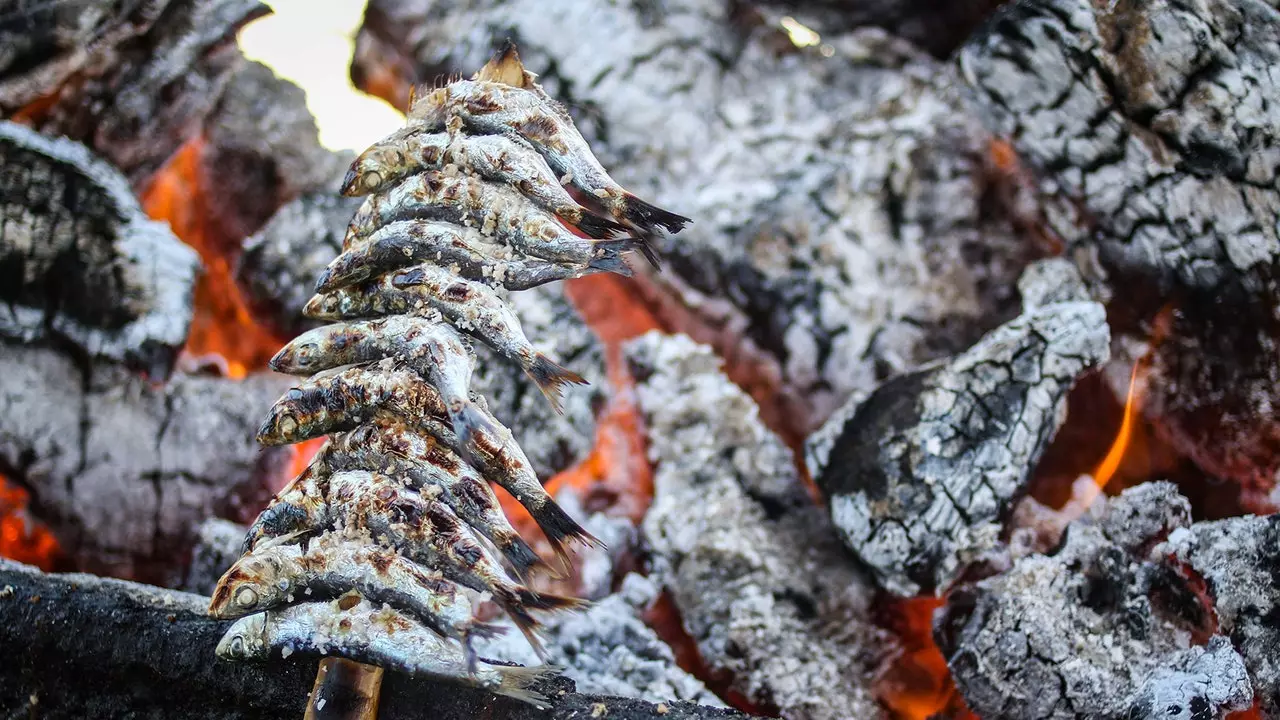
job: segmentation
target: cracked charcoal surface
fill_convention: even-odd
[[[882,654],[893,653],[893,640],[868,624],[873,589],[852,565],[821,508],[814,506],[796,473],[790,451],[759,422],[756,405],[721,373],[713,351],[686,338],[651,332],[627,345],[624,351],[637,382],[637,398],[648,429],[649,457],[655,464],[655,498],[642,527],[652,552],[653,578],[669,590],[684,622],[711,670],[731,674],[734,688],[753,702],[776,707],[784,718],[876,718],[885,716],[870,694],[871,676]]]
[[[659,590],[650,579],[630,573],[624,579],[620,591],[599,600],[583,612],[547,616],[542,633],[552,663],[564,668],[564,674],[573,680],[581,691],[643,699],[652,702],[683,700],[711,706],[723,706],[722,702],[697,679],[677,666],[672,649],[640,619],[640,613],[654,601]],[[537,657],[512,627],[504,637],[476,642],[479,656],[530,665],[538,662]]]
[[[1257,0],[1097,4],[1081,0],[1026,0],[1008,6],[995,23],[965,46],[958,62],[989,128],[1011,139],[1019,155],[1039,172],[1046,203],[1045,222],[1072,247],[1095,252],[1112,277],[1120,307],[1149,318],[1161,308],[1175,308],[1171,331],[1162,337],[1152,362],[1143,409],[1161,435],[1211,475],[1236,480],[1249,496],[1266,496],[1280,467],[1280,426],[1271,410],[1280,403],[1280,367],[1273,361],[1280,349],[1280,167],[1280,78],[1273,70],[1280,62],[1280,11]]]
[[[1158,697],[1181,703],[1171,717],[1193,710],[1196,717],[1222,717],[1227,711],[1247,708],[1253,697],[1239,682],[1239,656],[1219,640],[1207,637],[1209,655],[1188,651],[1193,637],[1184,627],[1155,609],[1152,591],[1159,574],[1155,566],[1125,551],[1105,533],[1119,529],[1121,542],[1133,545],[1136,526],[1122,527],[1116,520],[1151,513],[1129,506],[1175,496],[1162,489],[1152,492],[1138,487],[1108,500],[1099,500],[1088,519],[1072,523],[1063,546],[1054,556],[1034,555],[1019,559],[1009,571],[952,593],[934,634],[968,707],[980,717],[1023,718],[1123,717],[1132,710],[1139,713],[1129,717],[1166,717],[1142,713],[1149,698]],[[1198,679],[1206,684],[1199,688],[1177,683],[1178,675],[1192,669],[1214,673]],[[1151,544],[1170,529],[1164,522],[1147,526],[1155,534],[1136,544]],[[1176,509],[1165,515],[1184,527],[1186,521]]]
[[[242,25],[269,12],[258,0],[175,0],[107,5],[87,2],[28,3],[0,2],[0,16],[7,18],[0,40],[0,116],[8,117],[22,109],[38,131],[51,136],[63,135],[84,143],[120,169],[136,190],[142,190],[155,172],[185,140],[199,133],[202,121],[216,102],[230,72],[243,61],[234,43],[227,42]]]
[[[165,224],[147,219],[122,175],[82,145],[68,140],[46,138],[16,124],[0,121],[0,262],[0,294],[8,306],[0,315],[0,335],[21,342],[58,342],[66,338],[88,356],[119,360],[159,377],[167,376],[185,339],[192,314],[192,293],[200,262],[196,253],[178,240]]]
[[[947,57],[1003,0],[769,0],[767,4],[787,11],[825,37],[830,32],[870,25],[881,27],[894,35],[909,40],[939,57]]]
[[[747,344],[772,357],[784,400],[766,412],[789,419],[801,434],[813,429],[856,389],[870,389],[878,379],[964,347],[1011,308],[1012,286],[1027,247],[1015,240],[1007,222],[984,211],[986,134],[951,95],[950,70],[901,41],[872,30],[823,37],[834,57],[824,58],[817,48],[779,52],[778,28],[741,26],[729,4],[713,0],[675,0],[661,4],[607,4],[586,0],[481,1],[373,0],[358,42],[366,57],[393,58],[423,81],[445,72],[477,67],[508,36],[518,43],[528,66],[545,69],[542,79],[552,96],[565,99],[583,132],[616,178],[642,197],[696,219],[693,225],[666,244],[666,270],[652,281],[708,322],[704,339]],[[566,26],[596,28],[591,34],[563,33]]]
[[[948,362],[894,378],[863,399],[856,397],[833,421],[840,429],[825,428],[808,450],[809,469],[830,502],[832,516],[843,540],[888,591],[905,596],[944,590],[966,564],[995,545],[1008,504],[1021,493],[1041,453],[1065,418],[1067,394],[1081,373],[1107,360],[1109,335],[1103,306],[1089,301],[1047,302],[1054,294],[1040,281],[1057,273],[1069,298],[1078,290],[1079,276],[1056,261],[1051,270],[1037,269],[1022,286],[1029,294],[1029,309]]]
[[[48,523],[77,569],[160,582],[169,581],[168,570],[183,560],[200,522],[213,515],[235,517],[254,512],[266,498],[261,496],[268,474],[280,471],[287,455],[278,450],[262,452],[253,439],[254,430],[267,409],[289,386],[288,377],[260,373],[237,383],[218,378],[176,375],[161,387],[105,361],[81,368],[63,354],[45,348],[0,347],[0,468],[0,472],[31,490],[31,513]]]
[[[1169,555],[1188,566],[1208,583],[1214,601],[1219,630],[1228,636],[1243,655],[1259,699],[1264,718],[1280,718],[1280,658],[1275,651],[1280,645],[1280,539],[1280,516],[1265,517],[1244,517],[1197,524],[1171,534],[1167,542],[1153,551],[1154,556]]]
[[[267,664],[212,661],[216,644],[230,623],[206,617],[207,597],[88,575],[43,574],[34,568],[0,559],[0,646],[24,648],[11,662],[0,663],[0,707],[25,709],[49,720],[90,717],[174,717],[215,720],[251,717],[278,718],[299,715],[316,676],[317,658],[296,655]],[[378,717],[387,720],[421,718],[424,707],[441,720],[467,720],[487,716],[519,720],[606,718],[613,720],[693,720],[747,717],[732,710],[671,701],[658,705],[634,699],[576,692],[572,681],[558,677],[541,687],[555,706],[547,711],[479,689],[386,672]]]

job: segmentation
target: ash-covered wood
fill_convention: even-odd
[[[161,0],[141,3],[45,2],[0,1],[0,48],[0,117],[18,116],[46,135],[64,135],[84,143],[124,172],[135,189],[141,189],[166,159],[187,139],[197,133],[206,114],[217,100],[228,73],[243,60],[233,41],[238,28],[270,11],[258,0]]]
[[[713,352],[683,336],[664,336],[652,331],[624,348],[637,383],[637,398],[648,430],[649,454],[655,465],[655,498],[642,527],[652,552],[653,576],[669,589],[685,625],[710,670],[732,676],[732,688],[756,704],[776,708],[782,717],[821,719],[885,717],[871,693],[872,676],[880,660],[894,652],[893,640],[868,623],[874,587],[852,565],[823,510],[810,500],[787,447],[760,422],[755,404],[723,375]]]
[[[1185,608],[1195,605],[1190,584],[1171,581],[1156,563],[1146,560],[1146,550],[1165,537],[1186,533],[1187,503],[1169,483],[1136,487],[1109,501],[1100,499],[1087,519],[1072,524],[1062,547],[1053,556],[1033,555],[1019,559],[1009,571],[951,593],[934,633],[967,706],[980,717],[1019,718],[1218,718],[1249,707],[1254,698],[1240,654],[1212,626],[1190,625]],[[1130,523],[1134,517],[1163,519],[1157,522]],[[1170,511],[1152,513],[1151,505],[1165,505]]]
[[[1146,334],[1142,321],[1171,311],[1168,331],[1158,331],[1142,409],[1160,434],[1210,474],[1240,482],[1248,495],[1266,496],[1280,467],[1280,426],[1272,409],[1280,402],[1280,310],[1280,114],[1280,78],[1273,72],[1280,60],[1280,10],[1260,0],[1210,0],[1194,3],[1093,3],[1086,0],[1025,0],[1010,5],[960,52],[959,66],[990,129],[1009,138],[1025,163],[1039,175],[1044,204],[1043,220],[1078,255],[1096,254],[1111,277],[1116,307],[1124,311],[1116,331]]]
[[[1280,717],[1280,603],[1280,515],[1263,517],[1251,516],[1196,524],[1185,530],[1172,533],[1166,542],[1153,551],[1153,556],[1160,557],[1189,583],[1202,579],[1207,588],[1218,630],[1228,636],[1243,656],[1264,718]]]
[[[317,660],[296,655],[263,665],[216,661],[213,650],[229,623],[209,619],[204,611],[209,598],[88,575],[46,575],[31,567],[0,559],[0,647],[7,648],[0,668],[0,707],[9,713],[50,719],[98,717],[261,718],[301,717],[315,675]],[[685,720],[747,717],[735,711],[677,702],[656,705],[639,700],[575,693],[572,681],[557,678],[544,688],[554,707],[547,711],[481,690],[388,672],[382,686],[379,719],[421,718],[425,710],[441,720],[471,720],[478,717],[501,717],[513,720],[607,718],[619,720]]]
[[[606,167],[635,192],[696,220],[664,249],[667,270],[653,279],[657,299],[696,313],[704,327],[699,339],[714,341],[723,355],[737,355],[739,343],[761,358],[780,399],[765,412],[786,422],[798,436],[814,428],[855,389],[869,390],[878,379],[964,347],[1014,311],[1011,288],[1027,252],[1003,217],[988,212],[987,134],[950,93],[951,71],[908,44],[874,29],[822,36],[832,58],[819,47],[777,53],[779,26],[743,27],[733,4],[710,0],[617,4],[589,0],[449,2],[422,0],[373,0],[360,39],[379,51],[356,57],[356,76],[373,89],[408,66],[422,80],[477,65],[508,36],[518,42],[529,66],[547,69],[541,78],[554,97],[563,98]],[[590,33],[565,33],[564,27],[591,27]]]
[[[899,37],[907,39],[938,57],[945,57],[960,45],[1004,0],[768,0],[767,5],[787,12],[822,34],[870,25],[880,27]]]
[[[1026,310],[948,362],[893,378],[864,398],[856,397],[809,441],[808,468],[827,498],[840,536],[887,590],[903,596],[943,591],[967,564],[997,544],[1003,517],[1011,501],[1022,493],[1037,460],[1065,418],[1067,393],[1081,374],[1108,358],[1109,334],[1103,307],[1082,297],[1079,277],[1068,263],[1052,262],[1049,269],[1037,268],[1022,285]]]
[[[247,519],[271,493],[264,490],[274,475],[282,474],[287,451],[261,452],[252,437],[260,416],[288,386],[287,378],[264,373],[236,383],[222,378],[176,375],[162,386],[107,361],[81,365],[53,349],[0,345],[0,458],[0,472],[30,491],[32,513],[49,525],[76,568],[105,574],[167,581],[172,570],[182,564],[199,522],[214,515]]]
[[[352,158],[349,153],[335,153],[320,146],[314,119],[307,108],[303,89],[276,76],[271,69],[257,62],[244,62],[232,73],[219,99],[206,121],[200,163],[200,183],[208,209],[207,215],[218,236],[236,244],[263,227],[277,210],[304,192],[316,191],[336,196],[341,174]],[[312,275],[308,286],[315,282]]]
[[[166,225],[147,219],[120,173],[80,144],[66,139],[48,139],[20,125],[0,120],[0,297],[8,307],[0,315],[0,336],[23,343],[70,343],[84,356],[122,361],[160,378],[167,376],[186,335],[191,318],[193,286],[200,267],[198,256],[175,237]]]

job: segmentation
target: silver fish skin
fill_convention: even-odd
[[[493,135],[473,136],[430,131],[425,125],[415,124],[398,130],[367,149],[353,162],[343,182],[342,193],[349,196],[359,196],[387,190],[406,177],[419,172],[445,170],[449,165],[473,172],[490,181],[516,188],[536,205],[574,225],[593,238],[603,238],[626,229],[622,224],[590,214],[569,195],[543,157],[528,143],[514,136]]]
[[[303,471],[278,492],[266,509],[261,512],[247,531],[240,554],[250,553],[262,540],[280,537],[302,530],[327,527],[330,520],[327,500],[329,477],[330,473],[325,458],[328,445],[327,441]]]
[[[369,363],[390,358],[402,362],[417,373],[439,393],[457,435],[466,435],[472,427],[487,425],[491,419],[469,398],[474,359],[469,349],[455,330],[440,318],[400,315],[385,318],[332,324],[305,332],[286,345],[268,362],[271,368],[282,373],[304,375],[348,365]]]
[[[218,644],[216,654],[224,660],[265,661],[276,650],[312,655],[337,656],[418,676],[428,676],[464,685],[480,687],[542,707],[547,707],[548,699],[530,687],[540,680],[556,673],[559,669],[549,666],[531,668],[499,666],[479,661],[473,671],[464,650],[421,623],[390,607],[378,607],[368,601],[348,596],[333,602],[304,603],[242,618],[233,623]]]
[[[471,638],[492,636],[501,633],[499,627],[475,621],[470,599],[460,587],[437,572],[424,568],[392,551],[341,540],[332,533],[313,540],[305,550],[299,545],[277,545],[260,549],[239,559],[225,574],[214,591],[209,610],[211,615],[220,619],[233,619],[301,601],[311,596],[322,598],[339,596],[353,589],[373,602],[384,603],[406,610],[443,636],[463,641],[469,648]]]
[[[552,169],[581,191],[598,202],[615,218],[648,230],[661,226],[672,232],[681,231],[689,219],[644,202],[627,191],[607,173],[562,106],[552,100],[535,83],[531,89],[488,80],[460,80],[418,97],[409,111],[410,122],[417,122],[429,128],[449,128],[458,124],[483,134],[514,134],[531,144],[546,160]]]
[[[346,288],[313,296],[303,310],[308,317],[325,320],[355,319],[385,314],[421,313],[425,309],[437,310],[458,329],[484,342],[504,356],[520,365],[558,411],[564,386],[568,384],[588,384],[582,377],[557,364],[536,350],[525,335],[517,316],[492,288],[485,285],[457,278],[446,269],[426,263],[355,288]]]
[[[325,458],[333,470],[374,468],[386,475],[400,477],[425,496],[439,492],[438,497],[473,529],[496,546],[519,578],[542,562],[511,525],[491,487],[477,471],[465,462],[447,445],[434,437],[421,435],[404,420],[380,416],[353,431],[336,436],[331,440],[332,450]],[[435,429],[447,434],[448,428],[440,426]]]
[[[325,372],[303,381],[289,390],[273,405],[258,432],[258,442],[270,446],[292,444],[331,433],[351,429],[370,418],[380,408],[394,401],[396,407],[414,417],[431,418],[451,422],[446,404],[436,389],[408,367],[388,359],[377,363],[352,367],[334,372]]]
[[[535,651],[545,660],[545,651],[535,632],[538,623],[529,611],[576,608],[585,605],[583,601],[533,591],[508,577],[497,560],[447,504],[407,489],[400,482],[384,476],[369,482],[345,483],[335,475],[332,506],[346,528],[378,538],[412,559],[427,566],[439,568],[446,578],[477,591],[491,593],[495,601],[509,614]]]
[[[600,240],[580,237],[572,232],[555,216],[535,206],[517,191],[467,175],[430,171],[405,178],[400,184],[381,193],[369,196],[357,211],[349,225],[343,243],[344,251],[362,244],[381,227],[395,221],[415,219],[433,219],[479,229],[482,234],[495,237],[523,254],[553,262],[583,265],[625,265],[622,252],[639,247],[641,241],[631,237]]]
[[[628,277],[632,275],[630,267],[610,255],[585,265],[548,262],[540,259],[499,256],[504,248],[485,247],[476,230],[433,220],[402,220],[385,225],[363,242],[340,254],[322,273],[316,285],[316,292],[324,292],[356,284],[385,273],[427,261],[449,268],[465,278],[516,291],[528,289],[559,280],[576,278],[601,272],[612,272]]]

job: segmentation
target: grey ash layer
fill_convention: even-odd
[[[997,545],[1004,516],[1012,500],[1024,492],[1031,470],[1065,418],[1067,393],[1081,374],[1108,359],[1110,338],[1102,305],[1088,300],[1077,272],[1067,261],[1053,260],[1032,266],[1022,284],[1025,312],[989,333],[969,349],[951,359],[890,380],[864,398],[853,398],[808,444],[809,470],[824,492],[841,537],[885,589],[902,596],[943,591],[966,565]]]

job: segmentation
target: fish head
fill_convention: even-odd
[[[268,653],[268,647],[266,637],[266,613],[260,613],[241,618],[233,623],[217,645],[216,654],[220,659],[240,661],[265,659]]]
[[[220,580],[211,598],[209,612],[212,616],[224,619],[237,618],[263,611],[281,604],[286,601],[292,585],[279,571],[278,564],[267,558],[275,548],[269,548],[261,553],[244,556],[232,566]]]
[[[299,389],[293,388],[273,406],[258,430],[256,439],[261,445],[272,446],[290,444],[306,439],[301,436],[302,423],[300,409],[298,405],[302,394]]]
[[[303,308],[303,315],[310,318],[325,320],[335,320],[340,318],[341,297],[340,293],[321,293],[313,296]]]
[[[309,332],[303,334],[285,346],[273,356],[269,362],[269,367],[278,372],[293,374],[308,374],[324,368],[320,366],[324,358],[322,345],[318,340],[308,337],[313,333]]]

